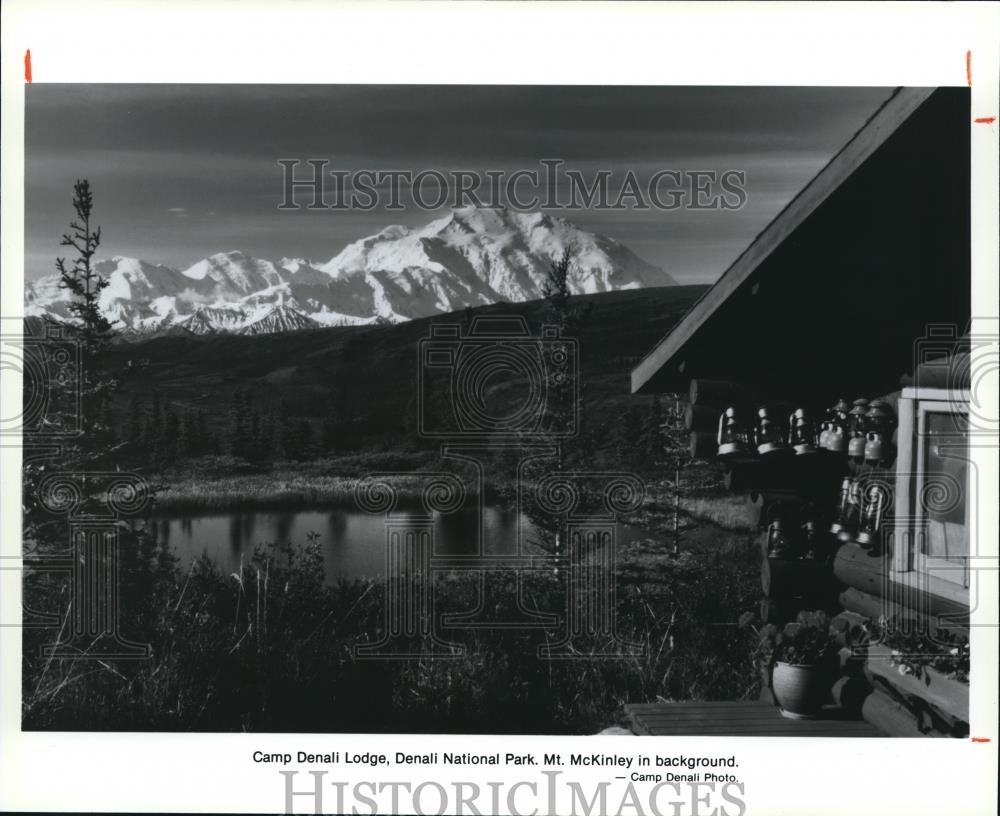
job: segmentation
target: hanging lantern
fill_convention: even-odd
[[[846,476],[842,482],[834,520],[829,530],[843,541],[849,541],[858,527],[861,503],[860,479],[852,479]]]
[[[787,449],[784,433],[779,421],[772,417],[770,409],[766,406],[762,406],[758,411],[754,437],[758,453],[764,455],[779,453]]]
[[[847,453],[848,433],[848,413],[851,407],[844,399],[840,399],[830,410],[827,430],[821,446],[826,450],[838,454],[843,454]]]
[[[816,431],[815,426],[807,410],[803,408],[797,408],[789,418],[789,444],[797,455],[816,453]]]
[[[859,545],[866,548],[871,548],[878,543],[882,524],[889,502],[889,487],[884,483],[877,480],[868,484],[863,491],[863,506],[860,516],[859,528],[856,540]]]
[[[806,520],[802,527],[803,552],[802,557],[805,560],[820,561],[825,557],[825,544],[817,522],[813,517]]]
[[[864,452],[866,441],[866,416],[869,404],[867,399],[861,398],[855,400],[853,406],[849,412],[849,431],[848,456],[860,464],[864,459]]]
[[[796,543],[782,516],[778,515],[770,523],[768,528],[767,549],[767,556],[770,558],[787,559],[795,557],[797,548]]]
[[[848,504],[848,498],[850,490],[851,478],[844,478],[842,481],[834,514],[834,518],[829,531],[837,536],[844,528],[842,520],[845,516]]]
[[[738,409],[734,406],[730,406],[720,415],[717,435],[718,457],[732,457],[747,453],[748,443],[746,428],[740,418]]]
[[[896,417],[890,405],[883,400],[875,400],[870,404],[866,417],[866,440],[864,450],[864,459],[866,463],[873,465],[885,464],[892,459],[891,444],[892,431],[896,423]]]
[[[818,439],[817,444],[820,449],[825,449],[830,426],[830,419],[828,414],[824,414],[823,418],[819,421]]]

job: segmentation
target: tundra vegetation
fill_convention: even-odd
[[[741,505],[722,496],[713,466],[685,458],[677,430],[680,415],[675,400],[627,395],[626,371],[701,293],[694,287],[578,298],[565,295],[569,257],[557,261],[545,301],[516,306],[534,324],[554,324],[580,342],[579,433],[560,448],[561,465],[568,469],[633,471],[647,483],[646,499],[632,519],[646,534],[619,550],[614,611],[618,637],[632,646],[613,658],[595,656],[607,643],[579,644],[573,659],[540,659],[538,650],[562,638],[560,625],[536,629],[440,629],[441,638],[461,648],[458,656],[365,661],[354,658],[354,647],[377,642],[385,630],[385,584],[377,579],[325,582],[323,540],[261,542],[232,573],[201,557],[182,567],[174,552],[152,535],[143,519],[121,525],[120,627],[127,639],[152,645],[152,658],[141,660],[64,660],[45,656],[43,647],[63,637],[70,620],[68,580],[57,574],[28,571],[23,584],[26,608],[59,616],[60,627],[23,629],[23,724],[27,730],[107,730],[367,732],[587,733],[612,724],[626,701],[748,698],[759,691],[751,638],[736,622],[759,595],[759,555]],[[247,507],[335,506],[353,503],[356,481],[372,472],[454,469],[416,429],[415,347],[432,323],[324,329],[261,337],[164,337],[137,343],[120,343],[94,306],[102,286],[89,263],[101,235],[91,224],[93,197],[85,181],[75,188],[76,219],[67,238],[80,257],[59,267],[80,305],[78,329],[84,349],[84,435],[55,461],[27,460],[23,474],[26,554],[47,555],[65,547],[65,524],[46,515],[38,496],[38,484],[47,472],[116,468],[142,473],[155,495],[150,512]],[[564,571],[492,572],[487,579],[501,617],[519,594],[530,609],[562,616],[568,603]],[[434,575],[438,614],[472,611],[481,600],[478,580],[466,572]],[[489,501],[510,502],[515,486],[502,480],[488,480]],[[509,315],[515,306],[499,304],[470,311]],[[403,475],[397,485],[404,495],[418,488]],[[467,324],[474,314],[446,316]],[[537,526],[553,536],[558,524]]]

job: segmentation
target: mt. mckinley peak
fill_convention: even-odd
[[[282,258],[277,264],[236,250],[214,254],[182,270],[116,255],[95,265],[110,284],[101,294],[101,309],[130,335],[182,328],[198,333],[227,332],[266,333],[312,327],[401,321],[498,302],[519,302],[541,298],[550,263],[569,249],[572,259],[569,286],[573,295],[674,284],[673,278],[639,258],[615,239],[584,231],[563,218],[541,212],[523,213],[500,208],[458,208],[416,230],[396,224],[352,243],[325,264],[301,258]],[[68,319],[69,292],[59,286],[58,274],[39,279],[25,289],[26,314]]]

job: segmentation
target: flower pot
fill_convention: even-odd
[[[781,662],[776,662],[772,675],[772,690],[783,716],[794,719],[806,719],[815,717],[826,700],[829,690],[827,682],[827,672],[819,665],[798,665]]]

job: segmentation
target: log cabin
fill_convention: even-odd
[[[970,181],[970,93],[964,88],[899,88],[794,199],[768,225],[681,320],[631,371],[632,394],[671,393],[686,401],[692,454],[721,463],[727,489],[746,495],[759,519],[762,566],[761,619],[777,623],[794,619],[798,611],[820,609],[857,623],[870,619],[917,632],[967,632],[974,570],[970,570],[969,495],[975,495],[975,468],[967,465],[970,439],[997,426],[970,410],[971,369],[981,348],[995,354],[996,335],[971,332]],[[854,720],[850,728],[777,722],[759,707],[753,733],[791,735],[968,736],[968,685],[931,672],[918,681],[889,662],[884,645],[845,650],[843,669],[830,693],[837,721]],[[685,718],[663,705],[626,707],[636,733],[728,733],[704,719],[729,716],[729,708]],[[865,446],[874,439],[879,443],[872,456]]]

